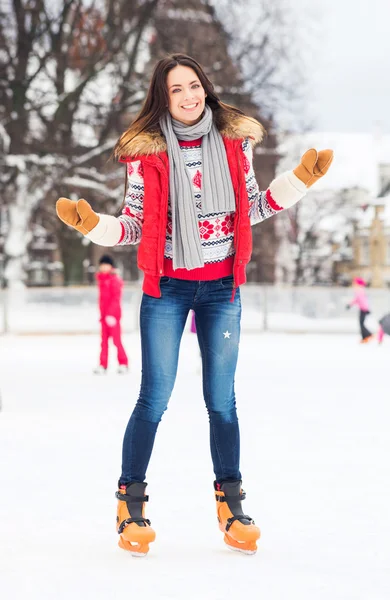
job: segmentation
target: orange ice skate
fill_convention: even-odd
[[[126,486],[120,486],[115,496],[118,498],[117,519],[117,531],[120,537],[118,544],[121,548],[128,551],[135,557],[143,557],[149,552],[149,544],[155,540],[155,531],[151,528],[151,524],[149,520],[145,518],[145,504],[148,500],[148,496],[144,494],[147,483],[132,482]]]
[[[257,550],[256,542],[260,537],[260,530],[249,516],[243,513],[241,505],[241,501],[245,499],[245,493],[241,488],[241,480],[236,481],[227,481],[220,484],[214,483],[217,513],[220,530],[224,533],[224,540],[230,549],[247,554],[255,554]]]

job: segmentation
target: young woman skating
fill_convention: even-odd
[[[127,189],[123,211],[119,218],[96,213],[84,198],[76,202],[61,198],[57,204],[58,217],[98,244],[109,246],[121,244],[139,244],[138,264],[144,275],[140,319],[142,354],[142,379],[139,397],[126,429],[123,445],[122,470],[118,485],[117,529],[120,536],[119,545],[137,555],[146,555],[155,533],[145,515],[145,478],[159,422],[167,407],[175,383],[180,343],[189,311],[194,310],[202,361],[203,391],[210,424],[210,447],[215,476],[214,489],[219,526],[229,547],[247,553],[255,553],[260,530],[242,508],[243,492],[240,465],[240,439],[234,384],[239,344],[241,311],[240,286],[246,282],[245,268],[250,259],[252,246],[251,227],[299,201],[310,186],[327,172],[333,157],[332,151],[309,149],[295,169],[276,178],[265,192],[259,191],[252,164],[252,149],[264,136],[260,123],[221,101],[201,66],[189,56],[178,54],[162,59],[156,64],[144,104],[138,116],[119,140],[115,148],[115,156],[126,165]]]

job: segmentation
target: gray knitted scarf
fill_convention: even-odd
[[[160,120],[160,126],[166,139],[170,169],[169,178],[169,188],[172,216],[173,269],[184,268],[189,270],[204,266],[202,250],[199,232],[196,204],[191,177],[185,164],[183,154],[177,140],[191,141],[202,137],[202,214],[235,212],[235,197],[223,140],[213,120],[213,113],[210,107],[206,104],[203,116],[198,123],[188,126],[172,118],[168,111]]]

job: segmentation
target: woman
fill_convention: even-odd
[[[210,447],[215,476],[214,486],[219,526],[229,547],[248,553],[255,553],[260,532],[250,517],[244,514],[241,503],[245,496],[241,486],[239,429],[235,402],[234,383],[240,333],[241,304],[239,286],[246,282],[245,269],[251,255],[251,226],[295,204],[312,184],[326,172],[333,158],[333,152],[309,150],[296,169],[275,179],[266,192],[259,192],[252,165],[252,146],[262,140],[263,127],[237,109],[222,103],[202,68],[194,59],[177,53],[161,60],[156,65],[142,110],[115,146],[115,156],[126,164],[127,188],[122,216],[97,215],[84,199],[75,202],[62,198],[56,203],[59,217],[95,242],[104,246],[139,243],[138,264],[144,275],[140,320],[142,352],[142,380],[139,398],[126,429],[123,446],[122,474],[119,480],[117,525],[120,546],[138,556],[146,554],[155,534],[145,516],[145,479],[157,428],[171,395],[176,375],[180,342],[189,311],[194,310],[202,358],[203,392],[210,423]]]

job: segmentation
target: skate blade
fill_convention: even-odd
[[[243,554],[250,555],[254,555],[257,553],[257,549],[255,550],[246,550],[239,548],[233,547],[229,544],[227,544],[227,547],[230,551]]]
[[[250,555],[256,554],[257,550],[257,545],[255,541],[249,542],[239,542],[230,537],[229,535],[225,534],[224,537],[224,541],[228,548],[233,551],[238,552],[245,554]]]
[[[149,551],[149,544],[144,543],[144,544],[135,543],[128,542],[130,541],[124,540],[121,535],[118,542],[119,547],[129,552],[134,557],[145,557]]]

